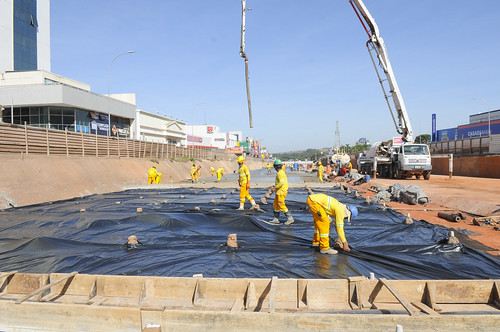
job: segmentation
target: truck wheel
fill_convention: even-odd
[[[429,180],[430,178],[431,171],[425,171],[423,174],[425,180]]]

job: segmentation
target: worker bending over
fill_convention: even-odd
[[[330,218],[327,216],[332,216],[334,219],[336,231],[341,243],[340,248],[348,252],[350,249],[344,233],[344,218],[350,219],[356,217],[358,213],[356,206],[346,206],[334,198],[323,194],[313,194],[308,197],[307,202],[308,208],[314,219],[314,233],[312,246],[319,246],[321,254],[335,254],[338,252],[330,248],[329,243]]]
[[[210,170],[211,176],[213,176],[215,172],[215,168],[212,166],[210,166]]]
[[[148,184],[158,184],[162,181],[161,180],[162,173],[157,172],[156,166],[154,164],[148,171]]]
[[[216,172],[217,176],[217,182],[220,182],[222,174],[223,175],[224,175],[224,171],[223,166],[220,166],[219,170],[218,168]]]
[[[323,167],[321,162],[318,162],[318,177],[320,182],[323,183],[323,179],[324,167]]]
[[[287,175],[282,168],[283,165],[280,159],[275,159],[273,166],[277,172],[275,180],[275,186],[270,190],[276,191],[275,198],[273,203],[274,213],[274,218],[271,222],[279,225],[279,220],[280,210],[284,213],[287,218],[285,225],[288,225],[294,222],[294,220],[291,213],[288,209],[285,204],[285,199],[287,195],[288,187]]]
[[[240,187],[240,207],[236,210],[244,210],[244,204],[246,199],[250,202],[253,209],[256,204],[253,198],[249,195],[250,181],[250,172],[248,168],[244,163],[244,157],[239,155],[238,160],[239,171],[238,169],[239,176],[238,183]]]

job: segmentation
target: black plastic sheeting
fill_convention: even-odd
[[[272,203],[260,207],[266,212],[248,211],[237,211],[239,194],[230,194],[232,189],[190,189],[136,190],[100,195],[0,211],[0,271],[17,270],[21,272],[41,273],[77,271],[90,274],[185,276],[202,273],[205,277],[310,278],[344,278],[361,275],[368,276],[371,271],[378,277],[393,279],[471,279],[500,278],[500,259],[461,245],[449,245],[444,243],[448,235],[448,230],[417,219],[411,225],[404,224],[405,216],[390,210],[381,210],[379,204],[367,204],[361,199],[345,194],[338,189],[312,189],[317,193],[321,192],[334,196],[342,202],[357,205],[360,215],[345,226],[346,236],[352,249],[350,253],[341,252],[337,255],[325,255],[312,248],[313,219],[306,207],[307,192],[304,188],[290,189],[286,202],[296,221],[289,226],[268,224],[272,217]],[[129,251],[124,245],[129,235],[136,235],[143,244]],[[226,236],[237,232],[239,249],[226,247]],[[251,188],[250,193],[258,201],[268,190]],[[330,236],[335,237],[336,233],[332,227]],[[143,208],[143,213],[135,212],[138,207]],[[201,210],[196,212],[195,206],[199,206]],[[220,198],[224,193],[228,199]]]

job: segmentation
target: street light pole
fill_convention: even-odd
[[[491,111],[492,109],[490,105],[484,100],[480,98],[473,98],[471,99],[476,100],[482,102],[487,105],[488,109],[488,135],[490,138],[491,134]]]
[[[110,124],[110,112],[109,108],[110,90],[110,74],[111,66],[116,59],[121,56],[127,54],[131,54],[136,52],[133,50],[125,52],[119,54],[113,58],[113,59],[110,63],[108,70],[108,92],[107,97],[108,97],[107,101],[108,115],[108,136],[110,136],[111,127]],[[97,129],[96,127],[96,131],[97,133]]]

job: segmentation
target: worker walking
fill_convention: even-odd
[[[320,182],[323,183],[323,179],[324,167],[323,167],[321,162],[322,161],[318,162],[318,177]]]
[[[163,174],[158,172],[155,165],[153,165],[148,171],[148,184],[159,184],[161,181],[161,177],[162,175]]]
[[[195,174],[196,170],[196,166],[193,162],[193,164],[191,168],[190,175],[191,173],[191,180],[193,184],[195,181]]]
[[[213,176],[215,172],[215,168],[212,166],[210,166],[210,170],[211,176]]]
[[[341,243],[340,247],[345,251],[350,251],[350,249],[344,233],[344,218],[347,218],[349,222],[351,218],[355,218],[358,214],[358,209],[354,206],[346,206],[334,198],[323,194],[313,194],[308,197],[307,204],[310,212],[314,219],[314,233],[312,245],[320,248],[320,253],[325,254],[335,254],[338,252],[330,248],[329,241],[330,220],[329,215],[334,218],[336,232]]]
[[[267,168],[268,172],[266,173],[271,174],[271,165],[268,161],[267,166]]]
[[[288,187],[287,175],[282,168],[283,165],[280,159],[275,159],[273,166],[277,172],[275,180],[275,184],[271,191],[276,191],[275,198],[273,204],[274,214],[274,218],[271,222],[279,225],[279,220],[280,210],[284,213],[287,218],[285,225],[288,225],[294,222],[294,220],[291,213],[288,209],[285,204],[285,200],[287,195]]]
[[[253,209],[256,204],[254,200],[249,193],[250,183],[250,172],[248,168],[244,163],[244,156],[239,156],[237,160],[238,161],[239,169],[238,171],[239,175],[238,183],[240,187],[240,207],[236,210],[244,210],[244,204],[246,199],[250,202]]]
[[[224,175],[224,171],[223,166],[219,166],[221,167],[216,171],[217,177],[217,182],[220,182],[222,174],[223,175]]]
[[[195,183],[198,183],[200,172],[201,174],[201,166],[198,166],[195,171],[194,174],[194,179]]]

